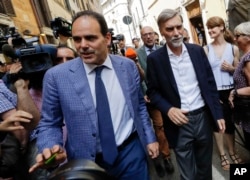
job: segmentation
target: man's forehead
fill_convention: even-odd
[[[172,17],[174,18],[169,19],[162,24],[169,26],[173,26],[182,25],[182,22],[181,17],[176,15],[177,16]]]

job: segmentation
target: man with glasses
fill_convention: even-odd
[[[164,133],[163,122],[162,117],[160,111],[155,108],[155,107],[151,105],[150,101],[146,94],[147,86],[146,87],[147,81],[146,77],[145,76],[145,81],[142,82],[142,86],[144,95],[145,102],[147,103],[147,108],[151,119],[152,119],[155,132],[157,139],[159,143],[159,149],[161,153],[161,155],[158,159],[154,160],[154,164],[156,169],[157,174],[162,178],[165,174],[165,170],[171,174],[174,170],[173,165],[170,158],[170,152],[168,142]],[[160,48],[160,46],[155,44],[155,32],[152,27],[148,26],[146,26],[141,29],[141,38],[144,44],[137,50],[137,54],[139,62],[144,71],[145,72],[146,72],[147,66],[147,56],[152,52]],[[164,167],[162,162],[161,161],[161,156],[164,160]]]

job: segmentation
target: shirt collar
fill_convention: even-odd
[[[154,52],[156,49],[155,45],[151,48],[147,48],[149,47],[145,46],[145,51],[147,52],[152,49]]]
[[[87,74],[90,74],[93,70],[94,72],[94,69],[98,66],[94,64],[87,64],[83,62],[85,69]],[[112,69],[113,68],[111,60],[109,56],[107,56],[107,57],[102,65],[99,65],[102,66],[103,65],[104,66],[108,68],[108,69]]]
[[[169,47],[167,43],[166,42],[166,46],[168,53],[169,56],[176,56]],[[182,45],[182,51],[181,55],[185,52],[187,52],[187,49],[185,45],[184,44],[183,42]]]

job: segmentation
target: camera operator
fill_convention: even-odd
[[[28,144],[28,138],[27,129],[32,129],[35,123],[40,119],[40,115],[37,111],[29,94],[27,89],[23,85],[21,80],[16,81],[15,84],[18,93],[17,95],[10,91],[0,79],[0,120],[2,121],[0,125],[0,131],[5,131],[5,133],[1,133],[0,137],[2,142],[1,144],[0,169],[0,176],[5,178],[13,176],[18,180],[27,179],[28,172],[24,173],[24,168],[21,157]],[[12,133],[6,133],[10,131]]]
[[[42,82],[45,71],[41,72],[36,72],[31,74],[28,78],[30,80],[26,80],[20,79],[15,82],[15,87],[17,87],[16,82],[20,82],[17,84],[21,86],[21,88],[16,90],[18,99],[24,96],[25,96],[30,99],[33,103],[33,108],[36,108],[37,112],[39,115],[39,117],[35,124],[33,122],[33,126],[28,130],[30,130],[29,141],[26,152],[23,158],[23,160],[25,167],[31,166],[31,165],[35,163],[35,158],[37,153],[38,153],[36,145],[36,141],[37,131],[36,127],[40,119],[40,113],[42,101]],[[76,57],[77,55],[75,51],[65,45],[61,45],[57,47],[57,51],[56,58],[52,58],[53,64],[53,65],[57,65],[58,64],[63,63]],[[50,173],[46,170],[40,169],[30,174],[29,173],[29,178],[34,179],[40,179],[38,178],[46,179],[49,174]],[[14,73],[18,74],[19,71],[22,70],[22,65],[20,62],[20,68],[19,66],[15,68],[10,68],[12,69],[10,73]],[[23,105],[21,109],[25,109],[25,102],[27,100],[23,100],[17,101]],[[25,171],[28,172],[26,167]],[[19,90],[21,89],[22,91]]]

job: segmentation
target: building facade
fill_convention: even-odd
[[[136,37],[140,36],[140,31],[141,27],[149,25],[152,26],[155,31],[159,33],[157,22],[157,18],[159,14],[163,9],[168,8],[175,9],[179,11],[183,18],[183,22],[184,26],[188,31],[191,37],[191,42],[197,44],[204,45],[212,41],[211,40],[207,32],[206,23],[207,19],[213,16],[219,16],[223,18],[227,24],[228,20],[227,11],[227,5],[229,0],[178,0],[176,1],[170,0],[108,0],[101,0],[102,9],[109,26],[113,28],[116,34],[123,33],[127,39],[131,40],[131,37]],[[124,16],[131,16],[131,24],[129,25],[125,24],[123,21]],[[132,42],[127,40],[127,44]]]
[[[7,39],[10,35],[9,31],[10,27],[15,27],[17,31],[26,41],[30,41],[42,44],[48,43],[57,45],[61,39],[55,37],[52,29],[51,28],[51,21],[52,21],[59,17],[62,18],[70,24],[73,15],[82,10],[93,10],[101,13],[102,11],[99,0],[2,0],[0,3],[0,48],[2,45],[7,43]],[[72,47],[73,45],[71,38],[69,38],[67,44]],[[0,50],[0,61],[4,62],[3,56],[1,54],[1,48]]]

